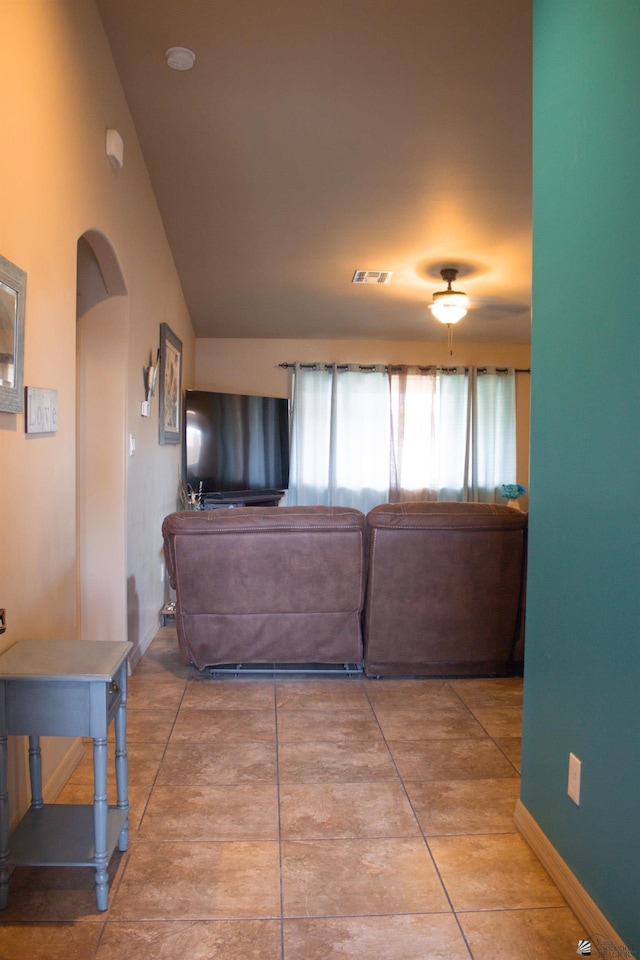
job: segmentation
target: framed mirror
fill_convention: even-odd
[[[24,400],[23,385],[24,319],[25,315],[26,273],[0,255],[0,411],[19,413],[23,412]]]

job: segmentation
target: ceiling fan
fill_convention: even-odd
[[[483,321],[499,320],[506,316],[518,317],[530,311],[530,306],[522,302],[509,301],[498,297],[469,296],[465,291],[454,288],[460,274],[468,278],[488,272],[488,268],[478,264],[464,264],[460,267],[447,266],[438,268],[434,265],[428,265],[426,272],[435,277],[437,269],[441,278],[447,285],[446,289],[435,291],[429,308],[435,319],[448,327],[448,337],[449,355],[452,355],[453,326],[465,317],[470,309],[477,313],[476,319]]]
[[[471,281],[472,285],[482,278],[486,278],[493,273],[494,269],[487,264],[479,261],[463,260],[452,258],[448,260],[424,261],[417,265],[416,272],[420,278],[430,283],[436,281],[440,278],[445,279],[443,271],[455,270],[456,274],[454,280],[465,285]],[[508,300],[499,296],[476,296],[473,291],[468,294],[471,308],[478,308],[490,310],[503,314],[519,315],[530,309],[529,302]]]
[[[456,279],[459,272],[457,268],[443,268],[440,272],[442,278],[448,285],[447,290],[437,291],[433,294],[433,301],[430,308],[436,319],[449,326],[458,322],[467,314],[470,305],[469,300],[465,292],[451,288]]]
[[[462,291],[453,289],[452,285],[456,280],[459,272],[457,268],[447,267],[440,270],[441,277],[448,285],[445,290],[437,291],[433,294],[433,301],[429,306],[434,317],[440,322],[447,325],[448,349],[449,356],[453,355],[453,325],[460,321],[467,314],[470,304],[468,296]]]

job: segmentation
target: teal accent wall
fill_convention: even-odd
[[[533,283],[530,532],[521,801],[627,945],[640,957],[640,86],[640,0],[534,0]],[[567,796],[568,759],[571,751],[582,760],[581,805],[577,807]]]

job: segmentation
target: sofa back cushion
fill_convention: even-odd
[[[459,675],[504,673],[512,658],[521,623],[526,514],[514,508],[501,505],[452,502],[423,502],[385,505],[373,509],[367,516],[370,542],[368,591],[365,609],[365,672],[369,675]]]
[[[295,663],[360,662],[362,655],[361,622],[365,583],[364,516],[355,509],[317,506],[226,509],[173,513],[164,520],[163,533],[169,577],[177,596],[177,627],[183,658],[199,666],[238,662],[251,663],[280,662]]]

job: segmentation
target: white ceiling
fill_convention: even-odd
[[[474,307],[456,330],[458,340],[524,343],[530,340],[531,254],[531,0],[96,0],[134,120],[195,329],[198,337],[252,337],[441,340],[444,332],[426,308],[435,290],[445,288],[438,271],[447,265],[460,268],[457,286],[470,296]],[[164,51],[173,45],[190,47],[197,56],[193,70],[179,73],[168,68]],[[389,286],[355,286],[350,282],[356,269],[394,271]]]

